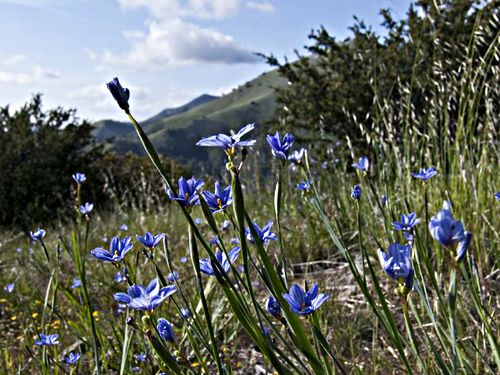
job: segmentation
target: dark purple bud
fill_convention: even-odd
[[[129,111],[129,106],[128,102],[130,95],[130,91],[126,88],[124,89],[121,85],[118,79],[116,76],[113,80],[107,83],[107,87],[111,93],[113,97],[117,102],[120,108],[124,110],[127,114]]]

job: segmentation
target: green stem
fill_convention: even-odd
[[[204,291],[201,274],[200,267],[199,258],[199,254],[195,237],[194,239],[193,228],[188,224],[189,238],[189,246],[191,254],[192,265],[196,275],[196,283],[202,304],[205,317],[207,324],[208,329],[212,348],[212,355],[216,363],[219,374],[223,374],[223,370],[215,337],[212,323],[210,313]]]
[[[411,345],[415,355],[418,361],[422,367],[424,373],[428,375],[428,369],[425,363],[422,359],[419,351],[417,345],[417,339],[414,331],[412,322],[409,315],[409,311],[407,297],[402,297],[401,299],[405,322],[406,328],[408,332],[410,345]]]
[[[456,277],[456,268],[454,265],[450,274],[450,281],[448,298],[449,308],[450,330],[451,339],[452,343],[452,374],[456,375],[458,371],[457,341],[456,340]]]
[[[281,164],[280,169],[278,173],[278,179],[276,184],[274,200],[274,205],[276,221],[277,225],[279,246],[280,250],[280,267],[282,271],[282,276],[284,283],[285,287],[288,288],[288,284],[285,258],[281,227],[281,222],[280,218],[282,197],[282,182],[283,176],[284,164]]]

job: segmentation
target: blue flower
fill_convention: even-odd
[[[197,225],[203,224],[201,223],[203,222],[201,218],[196,218],[192,221]]]
[[[218,238],[219,237],[214,236],[209,240],[209,244],[213,246],[215,246],[221,243],[219,241]]]
[[[418,173],[411,173],[412,176],[425,182],[426,181],[427,181],[431,178],[437,174],[437,172],[435,168],[434,167],[430,167],[427,169],[421,168]]]
[[[167,298],[171,295],[176,292],[177,288],[176,285],[171,285],[161,288],[157,278],[154,278],[145,288],[141,285],[133,285],[129,287],[127,293],[122,292],[114,294],[114,297],[116,301],[127,304],[129,308],[145,311],[150,311],[156,308]]]
[[[83,215],[87,215],[93,210],[94,204],[88,202],[80,206],[80,211]]]
[[[134,354],[134,358],[139,362],[145,362],[147,358],[147,355],[144,353],[140,353],[138,354]]]
[[[239,257],[240,247],[235,247],[228,253],[229,259],[224,252],[219,251],[215,252],[215,257],[217,261],[226,274],[230,269],[233,262]],[[204,273],[211,276],[215,276],[215,271],[211,261],[209,258],[204,258],[199,260],[200,266],[200,270]]]
[[[181,257],[179,258],[181,259],[179,259],[181,263],[186,263],[188,259],[186,258],[188,257],[183,257],[185,256]]]
[[[281,310],[280,306],[278,302],[273,296],[269,296],[267,300],[266,301],[266,309],[270,314],[278,319],[282,318],[281,317]]]
[[[318,284],[314,284],[311,289],[306,292],[298,285],[294,283],[291,287],[288,294],[283,294],[283,298],[289,303],[291,311],[297,314],[305,316],[310,314],[319,308],[324,301],[329,298],[329,294],[318,294]]]
[[[269,327],[265,326],[260,326],[260,327],[262,330],[262,332],[264,335],[269,337],[271,333],[271,331]]]
[[[401,220],[402,221],[398,222],[397,221],[392,223],[393,229],[399,231],[410,231],[413,227],[421,222],[420,218],[416,218],[416,214],[417,213],[413,212],[408,215],[404,214],[401,215]]]
[[[129,106],[128,102],[130,95],[130,91],[126,88],[124,89],[121,85],[118,79],[116,76],[113,80],[107,83],[107,87],[118,104],[120,108],[124,110],[127,113],[129,113]]]
[[[73,174],[72,177],[75,182],[79,185],[83,184],[86,180],[86,175],[82,173],[76,172],[78,173]]]
[[[401,283],[404,283],[406,291],[411,291],[413,284],[413,279],[414,273],[411,264],[411,245],[402,245],[398,243],[394,243],[389,246],[388,250],[388,254],[379,248],[378,253],[378,257],[385,272],[393,279]]]
[[[222,230],[224,231],[230,228],[231,224],[229,220],[224,220],[223,224],[222,225]]]
[[[359,185],[355,185],[352,190],[351,194],[351,198],[357,201],[359,201],[361,197],[362,191],[361,186]]]
[[[174,333],[173,326],[167,319],[163,318],[159,318],[158,320],[157,329],[161,338],[171,343],[175,343],[175,337]]]
[[[256,142],[255,140],[245,141],[241,141],[241,138],[246,134],[255,128],[255,124],[248,124],[241,129],[234,135],[229,136],[225,134],[220,134],[201,139],[201,140],[196,143],[197,146],[215,147],[219,147],[223,148],[228,156],[231,157],[235,155],[238,147],[244,147],[253,146]]]
[[[288,160],[292,162],[293,164],[297,165],[301,165],[302,163],[302,159],[305,153],[305,149],[303,148],[301,148],[301,149],[297,151],[297,150],[293,152],[289,155]]]
[[[35,344],[39,346],[45,346],[58,345],[59,343],[58,339],[59,335],[57,334],[51,334],[47,335],[40,333],[39,336],[40,340],[35,341]]]
[[[311,187],[312,181],[304,181],[306,180],[302,181],[298,184],[296,185],[296,189],[301,191],[308,192],[310,191]]]
[[[173,271],[167,275],[167,280],[172,283],[174,283],[175,280],[179,280],[179,275],[177,271]]]
[[[360,158],[358,163],[351,164],[353,165],[351,166],[365,172],[368,170],[369,166],[369,159],[365,156]]]
[[[215,189],[214,193],[207,191],[203,191],[202,194],[205,199],[210,210],[214,214],[222,211],[227,207],[232,204],[231,186],[227,186],[226,188],[222,188],[218,181],[215,184]]]
[[[496,199],[496,200],[500,201],[500,192],[495,193],[494,195]]]
[[[197,190],[202,187],[204,183],[203,180],[197,180],[193,177],[187,180],[182,177],[180,177],[178,181],[178,195],[175,195],[171,190],[167,190],[167,193],[170,199],[173,200],[178,201],[182,206],[189,207],[200,204]]]
[[[114,277],[114,281],[118,283],[122,282],[123,281],[127,279],[123,276],[122,272],[119,271]]]
[[[38,228],[35,232],[30,232],[30,237],[31,237],[33,241],[41,241],[44,237],[46,233],[46,231],[42,229]]]
[[[271,240],[276,241],[277,237],[275,233],[271,231],[271,228],[273,224],[273,221],[268,221],[266,225],[261,229],[254,221],[253,226],[259,237],[262,244],[266,244]],[[249,228],[246,228],[245,231],[247,240],[251,243],[253,244],[255,243],[251,232]]]
[[[449,202],[445,201],[442,208],[436,216],[431,217],[429,224],[429,230],[433,238],[449,249],[456,246],[455,262],[458,262],[462,260],[466,253],[472,239],[472,234],[464,230],[463,223],[459,220],[455,221],[450,211],[451,207]]]
[[[405,231],[403,233],[404,238],[409,242],[413,241],[414,237],[413,235]]]
[[[278,130],[275,135],[268,135],[267,140],[272,150],[273,155],[277,158],[281,160],[287,160],[289,151],[293,144],[295,138],[291,133],[286,133],[282,140]]]
[[[152,249],[163,239],[165,235],[162,233],[155,235],[147,231],[143,237],[138,235],[136,235],[137,240],[138,240],[146,247]]]
[[[382,206],[385,206],[387,202],[387,196],[385,195],[381,195],[381,202]]]
[[[180,308],[180,312],[182,317],[185,319],[189,319],[191,316],[192,315],[190,310],[187,308]]]
[[[123,231],[127,231],[128,230],[128,226],[126,224],[122,224],[119,228],[119,230]]]
[[[133,245],[131,242],[131,237],[126,237],[122,241],[118,235],[111,240],[110,245],[110,249],[109,251],[99,247],[92,250],[91,253],[95,258],[105,261],[115,263],[122,261],[127,253],[132,249]]]
[[[68,355],[63,358],[63,360],[65,363],[73,365],[77,363],[80,358],[80,354],[78,353],[76,353],[70,352]]]
[[[70,286],[72,289],[79,288],[82,284],[81,280],[78,278],[74,278],[73,281],[72,285]]]
[[[4,288],[4,290],[8,293],[12,293],[14,289],[15,285],[15,283],[11,283],[7,284]]]

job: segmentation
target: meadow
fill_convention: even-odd
[[[81,374],[272,374],[497,374],[500,370],[500,349],[498,340],[500,232],[498,221],[500,209],[498,86],[498,65],[498,28],[492,43],[485,46],[477,29],[463,55],[450,63],[452,71],[439,70],[433,79],[434,90],[414,109],[413,87],[401,86],[399,99],[390,101],[375,95],[377,112],[370,114],[372,125],[353,119],[368,146],[360,149],[349,136],[319,145],[295,140],[292,129],[278,127],[278,132],[257,132],[253,124],[237,124],[231,133],[202,138],[191,147],[211,147],[226,158],[219,176],[186,176],[173,180],[145,132],[135,119],[129,101],[130,92],[115,78],[107,86],[163,181],[148,209],[98,211],[99,202],[86,202],[86,184],[95,177],[78,170],[67,176],[75,214],[64,223],[33,228],[30,234],[4,231],[1,241],[0,316],[2,327],[0,366],[2,373]],[[262,159],[253,151],[255,144],[262,144],[272,158],[262,175]]]

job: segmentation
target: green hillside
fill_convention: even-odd
[[[201,138],[216,133],[227,132],[231,129],[236,129],[247,123],[254,122],[263,127],[267,125],[272,118],[276,103],[275,88],[284,86],[286,82],[276,70],[263,74],[255,79],[244,84],[225,95],[194,106],[182,111],[162,117],[158,115],[148,120],[143,123],[144,129],[158,150],[165,155],[182,163],[195,172],[212,165],[220,165],[221,153],[215,153],[205,148],[196,147],[195,143]],[[110,147],[120,153],[131,151],[139,154],[143,153],[132,127],[120,122],[106,120],[95,124],[94,136],[103,142],[112,137]]]
[[[94,124],[93,134],[98,140],[103,141],[116,137],[121,138],[121,137],[126,138],[133,137],[134,133],[133,128],[127,126],[128,122],[124,122],[112,120],[103,120]],[[219,98],[220,97],[204,94],[179,107],[166,109],[154,116],[142,122],[142,126],[146,128],[150,125],[169,117],[188,111],[198,106],[202,105]]]

